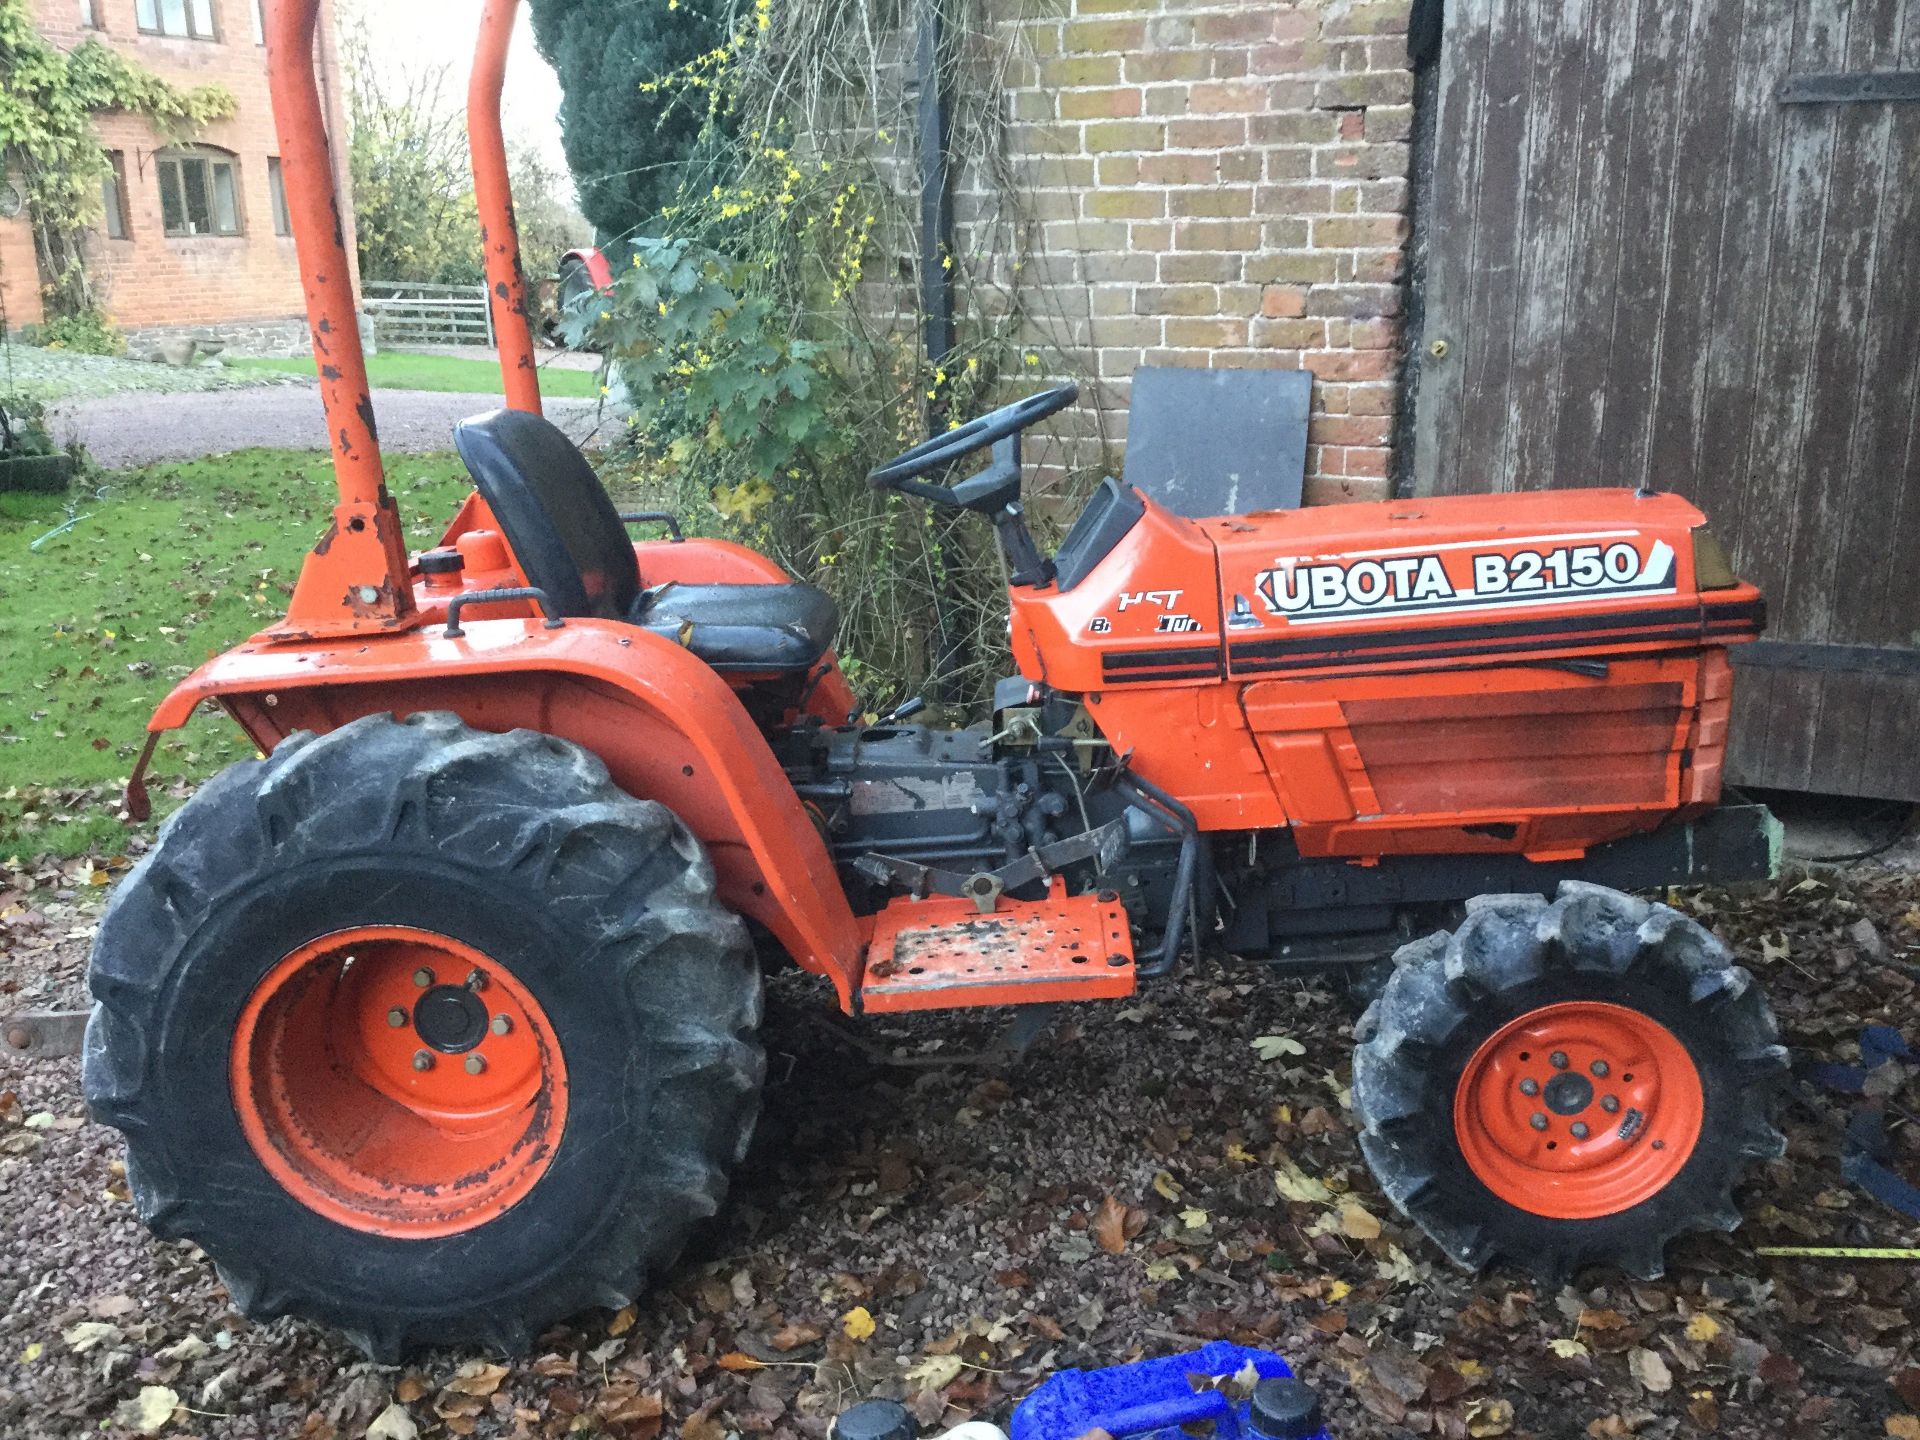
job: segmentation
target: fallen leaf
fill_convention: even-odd
[[[1644,1347],[1636,1347],[1628,1353],[1628,1369],[1633,1378],[1644,1388],[1652,1393],[1667,1393],[1672,1387],[1673,1381],[1671,1372],[1665,1361],[1656,1353]]]
[[[443,1390],[476,1397],[490,1396],[497,1390],[508,1373],[508,1367],[476,1360],[467,1362],[460,1367],[453,1378],[444,1383]]]
[[[1296,1165],[1290,1163],[1275,1170],[1275,1183],[1277,1192],[1286,1200],[1307,1203],[1323,1203],[1331,1199],[1331,1191],[1320,1180],[1307,1174]]]
[[[403,1404],[411,1404],[429,1393],[432,1387],[426,1377],[417,1373],[404,1374],[395,1387],[395,1398]]]
[[[821,1339],[824,1333],[816,1326],[799,1323],[791,1323],[783,1326],[769,1337],[768,1343],[777,1351],[785,1353],[801,1346],[813,1343]]]
[[[1152,1189],[1166,1201],[1177,1201],[1182,1191],[1169,1172],[1163,1170],[1156,1173],[1152,1182]]]
[[[1126,1246],[1125,1224],[1126,1218],[1126,1207],[1109,1193],[1102,1200],[1093,1219],[1091,1227],[1095,1240],[1101,1250],[1111,1254],[1121,1254]]]
[[[875,1333],[876,1325],[871,1313],[864,1307],[854,1307],[841,1317],[842,1330],[847,1337],[857,1342],[866,1340]]]
[[[158,1351],[156,1358],[167,1363],[185,1363],[200,1359],[211,1353],[211,1346],[195,1334],[190,1334],[181,1340]]]
[[[940,1390],[957,1378],[964,1368],[964,1363],[958,1355],[929,1355],[923,1357],[905,1371],[904,1378],[916,1387],[933,1390]]]
[[[616,1336],[624,1334],[635,1324],[637,1313],[635,1305],[628,1305],[617,1312],[610,1318],[607,1327],[609,1335]]]
[[[1349,1200],[1342,1207],[1340,1213],[1340,1229],[1347,1237],[1364,1241],[1376,1238],[1381,1234],[1381,1222],[1356,1201]]]
[[[765,1368],[765,1363],[741,1351],[730,1351],[720,1356],[715,1363],[722,1369],[734,1372],[746,1372]]]
[[[1920,1440],[1920,1416],[1909,1414],[1889,1416],[1885,1422],[1885,1433],[1894,1440]]]
[[[1688,1400],[1687,1409],[1689,1416],[1699,1428],[1710,1433],[1718,1429],[1720,1417],[1717,1401],[1712,1390],[1703,1389],[1692,1392]]]
[[[1251,1046],[1262,1061],[1270,1062],[1285,1056],[1303,1056],[1306,1052],[1303,1044],[1289,1037],[1278,1035],[1263,1035],[1252,1040]]]
[[[1587,1346],[1575,1339],[1565,1338],[1557,1338],[1549,1342],[1549,1348],[1554,1355],[1563,1359],[1575,1359],[1589,1356],[1590,1352]]]
[[[63,1341],[71,1352],[83,1354],[103,1344],[107,1344],[120,1339],[122,1332],[119,1326],[99,1321],[83,1321],[72,1326],[61,1334]]]
[[[391,1403],[377,1415],[364,1433],[366,1440],[416,1440],[418,1433],[417,1425],[407,1410],[398,1403]]]
[[[1718,1337],[1723,1327],[1712,1316],[1702,1312],[1694,1315],[1689,1321],[1685,1332],[1688,1339],[1700,1343],[1709,1342]]]
[[[1476,1437],[1495,1437],[1507,1435],[1512,1428],[1514,1413],[1511,1403],[1505,1400],[1482,1398],[1471,1402],[1466,1411],[1467,1434]]]
[[[136,1397],[122,1402],[116,1409],[114,1417],[116,1423],[133,1429],[142,1434],[156,1434],[169,1423],[180,1403],[180,1398],[174,1390],[165,1386],[151,1385],[142,1387]]]

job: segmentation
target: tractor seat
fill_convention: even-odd
[[[629,618],[642,627],[683,645],[718,671],[806,671],[819,661],[833,642],[839,618],[834,602],[825,592],[806,584],[698,584],[672,583],[644,592]]]
[[[740,672],[802,672],[819,661],[833,642],[838,622],[836,606],[824,592],[806,584],[668,584],[644,591],[632,542],[595,472],[565,434],[540,415],[498,409],[459,423],[453,432],[457,450],[531,584],[547,593],[563,617],[623,620],[679,643],[717,670]]]

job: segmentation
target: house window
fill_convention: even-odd
[[[100,0],[78,0],[79,21],[82,27],[89,29],[101,29],[102,25],[99,6]]]
[[[269,157],[267,162],[269,186],[274,220],[274,234],[281,236],[291,236],[292,229],[284,186],[282,164],[279,157]]]
[[[256,45],[264,44],[264,31],[265,27],[264,6],[265,0],[254,0],[251,6],[252,28],[252,34],[253,40]]]
[[[217,39],[212,0],[136,0],[136,22],[139,30],[146,33],[177,37],[210,40]]]
[[[157,163],[162,206],[164,234],[171,237],[241,234],[236,165],[230,154],[209,151],[170,154],[159,157]]]
[[[127,221],[128,208],[123,151],[109,151],[107,156],[111,169],[102,179],[103,228],[109,238],[119,240],[130,239]]]

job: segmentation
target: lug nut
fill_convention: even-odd
[[[501,1036],[507,1035],[513,1026],[510,1017],[503,1013],[494,1015],[491,1024],[491,1030],[494,1035]]]
[[[1583,1122],[1576,1121],[1570,1127],[1570,1132],[1575,1139],[1586,1139],[1589,1134],[1589,1127]]]
[[[1601,1101],[1601,1108],[1609,1114],[1616,1113],[1620,1107],[1620,1100],[1614,1095],[1605,1095]]]
[[[387,1013],[387,1022],[391,1028],[399,1028],[405,1025],[407,1021],[407,1012],[399,1007],[393,1007]]]
[[[1547,1129],[1549,1123],[1546,1114],[1536,1111],[1531,1117],[1530,1122],[1531,1127],[1537,1131],[1543,1131]]]
[[[1531,1097],[1537,1094],[1540,1088],[1537,1081],[1530,1077],[1522,1080],[1519,1085],[1519,1089],[1522,1094]]]
[[[423,1072],[433,1067],[434,1058],[430,1051],[423,1049],[416,1051],[412,1061],[413,1069]]]
[[[1595,1060],[1589,1067],[1591,1072],[1595,1077],[1604,1078],[1610,1073],[1610,1066],[1603,1060]]]
[[[464,983],[466,988],[470,991],[477,991],[485,987],[488,979],[480,969],[476,968],[469,972]]]
[[[476,1052],[468,1055],[464,1063],[464,1068],[469,1075],[477,1075],[483,1072],[487,1066],[484,1056]]]
[[[1565,1052],[1555,1051],[1550,1057],[1550,1063],[1554,1069],[1568,1069],[1569,1059]]]
[[[426,988],[432,985],[435,977],[432,970],[422,967],[413,973],[413,981],[417,988]]]

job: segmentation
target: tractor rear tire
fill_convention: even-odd
[[[473,1341],[517,1353],[548,1324],[596,1305],[623,1307],[719,1206],[757,1116],[764,1061],[757,1037],[762,987],[743,922],[715,902],[713,869],[696,837],[663,806],[626,795],[587,749],[537,732],[480,733],[447,714],[363,717],[325,735],[293,734],[266,759],[234,766],[202,785],[111,898],[94,948],[83,1082],[92,1113],[126,1133],[130,1184],[140,1215],[161,1238],[190,1238],[207,1250],[238,1307],[254,1317],[296,1313],[339,1327],[368,1356],[389,1361],[416,1343]]]
[[[1551,903],[1536,895],[1483,896],[1460,926],[1401,948],[1392,978],[1357,1026],[1352,1095],[1368,1165],[1394,1205],[1460,1264],[1474,1270],[1505,1259],[1556,1285],[1588,1263],[1610,1264],[1644,1279],[1663,1274],[1665,1244],[1681,1233],[1739,1225],[1730,1187],[1748,1159],[1783,1153],[1769,1110],[1788,1061],[1760,988],[1712,934],[1682,913],[1597,886],[1567,881]]]

